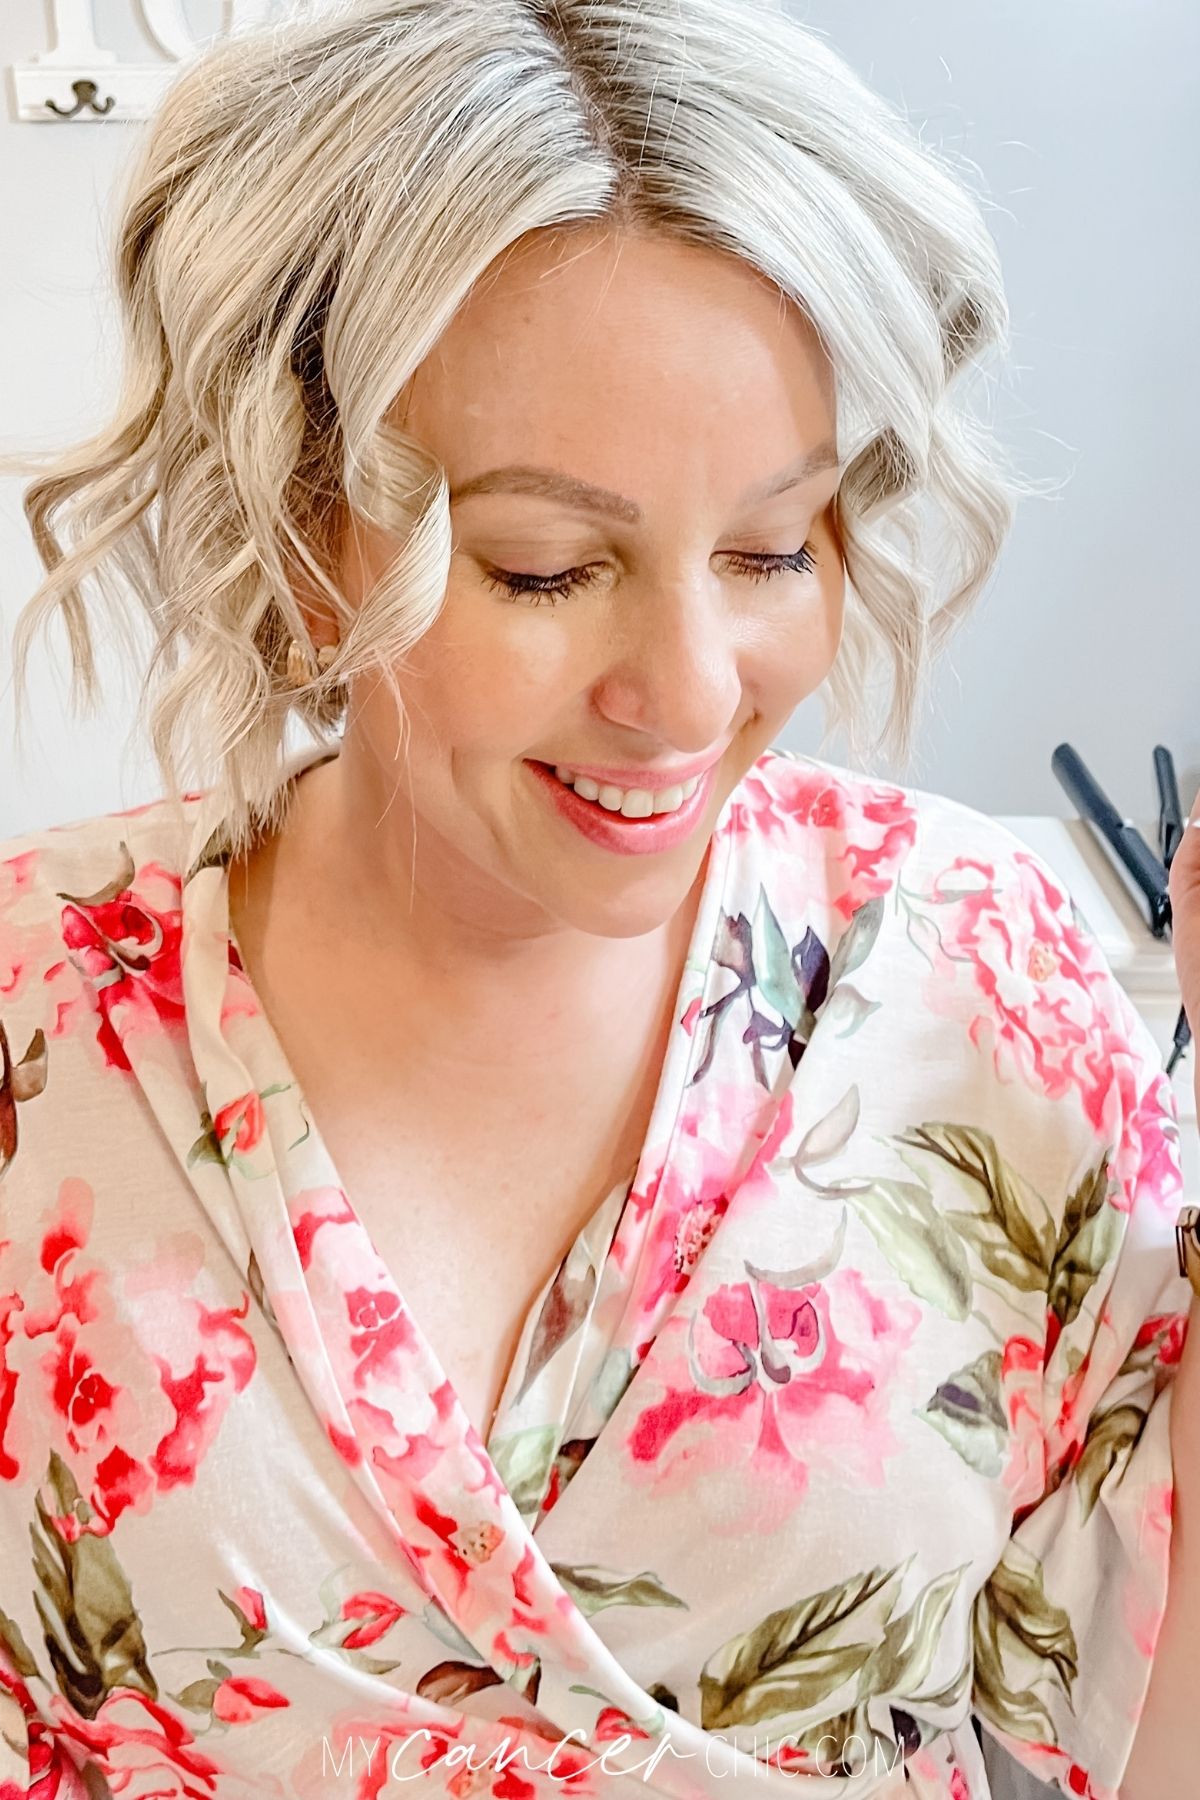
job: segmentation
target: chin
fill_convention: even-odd
[[[659,870],[652,875],[644,871],[623,881],[611,878],[604,893],[578,886],[543,896],[545,908],[566,925],[591,935],[616,939],[641,937],[661,928],[674,917],[694,889],[709,841],[705,839],[701,851],[671,871]]]

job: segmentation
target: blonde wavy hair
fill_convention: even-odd
[[[526,232],[595,220],[716,248],[745,260],[806,312],[835,369],[841,482],[836,504],[849,587],[845,637],[830,683],[831,719],[860,735],[876,663],[890,664],[887,708],[874,743],[896,750],[909,741],[925,657],[982,588],[1002,544],[1015,489],[989,431],[954,377],[1006,341],[1007,314],[995,249],[970,188],[817,37],[768,0],[357,0],[219,41],[175,80],[139,147],[122,205],[115,262],[125,330],[124,382],[113,417],[96,436],[36,469],[24,506],[47,576],[17,622],[18,689],[36,630],[57,614],[69,630],[76,700],[96,702],[92,605],[111,632],[147,615],[155,642],[143,688],[144,720],[170,792],[190,781],[212,786],[239,844],[278,807],[286,726],[296,711],[318,739],[335,739],[353,680],[370,672],[389,681],[442,605],[452,548],[447,483],[441,465],[385,417],[474,284]],[[336,588],[332,549],[347,508],[395,534],[395,562],[356,614]],[[342,632],[334,662],[298,689],[286,678],[288,642],[308,642],[296,575],[320,595]]]

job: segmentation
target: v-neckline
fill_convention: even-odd
[[[654,1172],[646,1166],[655,1149],[666,1146],[674,1134],[697,1060],[697,1035],[681,1028],[684,996],[699,974],[706,979],[717,934],[729,860],[729,840],[717,823],[710,839],[701,893],[674,995],[671,1031],[657,1082],[649,1120],[630,1173],[606,1193],[588,1215],[558,1265],[532,1298],[501,1384],[494,1412],[481,1439],[420,1320],[409,1309],[399,1277],[378,1249],[336,1165],[248,971],[229,914],[229,874],[222,819],[214,825],[211,816],[198,821],[192,837],[187,868],[189,880],[206,861],[216,865],[219,885],[208,897],[208,931],[223,939],[253,1003],[252,1036],[257,1042],[256,1064],[271,1078],[259,1088],[292,1089],[305,1124],[304,1138],[293,1144],[272,1144],[278,1178],[287,1203],[304,1187],[303,1174],[322,1162],[329,1178],[323,1185],[336,1191],[404,1307],[423,1360],[437,1374],[437,1388],[461,1414],[466,1429],[488,1461],[496,1480],[503,1482],[491,1461],[491,1452],[509,1433],[524,1360],[540,1309],[563,1268],[608,1208],[613,1214],[596,1270],[596,1293],[630,1194],[651,1186]],[[307,772],[339,753],[322,746],[294,757],[283,776],[284,783],[296,782]],[[566,1416],[555,1421],[560,1439],[580,1393],[572,1387]],[[587,1330],[591,1308],[577,1335]]]

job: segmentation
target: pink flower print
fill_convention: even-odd
[[[492,1522],[482,1522],[472,1526],[459,1528],[450,1540],[470,1564],[478,1565],[488,1561],[504,1539],[504,1531]]]
[[[192,1480],[233,1398],[245,1388],[255,1369],[255,1349],[242,1324],[251,1302],[246,1294],[239,1307],[210,1309],[180,1286],[171,1258],[127,1278],[153,1299],[157,1288],[170,1303],[146,1307],[135,1327],[107,1272],[87,1257],[93,1204],[86,1183],[64,1181],[57,1206],[45,1216],[40,1243],[0,1242],[0,1294],[20,1296],[20,1305],[3,1305],[0,1372],[0,1470],[7,1479],[41,1480],[55,1452],[64,1459],[91,1511],[86,1530],[106,1534],[125,1510],[146,1511],[157,1493]],[[75,1517],[62,1521],[64,1535],[76,1535],[83,1528]]]
[[[886,1301],[872,1293],[855,1270],[838,1270],[823,1283],[788,1291],[764,1281],[724,1284],[709,1295],[693,1320],[674,1315],[665,1325],[642,1373],[647,1394],[659,1393],[639,1414],[626,1437],[627,1465],[633,1478],[673,1492],[690,1486],[704,1473],[748,1462],[760,1477],[767,1513],[754,1521],[766,1531],[783,1523],[803,1497],[812,1467],[836,1468],[841,1478],[882,1485],[887,1459],[899,1448],[888,1418],[898,1369],[919,1321],[919,1308],[909,1300]]]
[[[847,920],[867,900],[888,892],[897,870],[916,840],[916,817],[908,798],[901,788],[846,780],[814,764],[770,752],[756,763],[731,796],[717,833],[777,844],[793,841],[797,850],[815,858],[829,903]],[[813,827],[827,839],[813,838]]]
[[[711,1239],[719,1219],[721,1210],[712,1200],[698,1202],[681,1215],[675,1232],[673,1261],[676,1273],[685,1278],[692,1273]]]
[[[257,1590],[248,1586],[239,1586],[228,1598],[231,1604],[245,1621],[252,1631],[263,1634],[268,1630],[263,1595]]]
[[[136,873],[126,850],[126,865],[108,890],[88,898],[69,898],[61,917],[61,935],[73,963],[91,987],[100,1020],[96,1038],[109,1064],[127,1070],[132,1068],[123,1041],[141,1026],[180,1028],[184,1018],[180,957],[182,915],[179,903],[181,877],[153,863]]]
[[[1030,946],[1027,964],[1027,972],[1032,980],[1040,983],[1048,981],[1060,968],[1060,960],[1057,954],[1048,944],[1039,942]]]
[[[212,1714],[228,1724],[251,1722],[261,1711],[287,1707],[290,1703],[286,1697],[264,1680],[250,1677],[229,1677],[221,1683],[213,1697]]]
[[[354,1378],[356,1386],[361,1387],[374,1377],[386,1380],[394,1365],[394,1359],[415,1349],[415,1332],[400,1295],[392,1286],[370,1288],[363,1286],[348,1290],[345,1299],[347,1318],[352,1331],[349,1342],[354,1359]]]
[[[213,1120],[213,1132],[226,1156],[232,1151],[245,1153],[257,1146],[263,1135],[265,1124],[264,1113],[259,1093],[253,1092],[242,1096],[219,1110]]]
[[[362,1590],[348,1597],[341,1606],[341,1618],[348,1620],[357,1619],[363,1621],[352,1629],[341,1642],[344,1649],[365,1649],[384,1636],[404,1613],[404,1609],[389,1596],[373,1590]]]
[[[1046,1478],[1046,1448],[1041,1412],[1042,1387],[1046,1353],[1043,1346],[1026,1336],[1014,1335],[1004,1345],[1001,1363],[1001,1388],[1009,1429],[1009,1446],[1003,1479],[1013,1498],[1014,1511],[1036,1502],[1044,1494]]]
[[[154,1800],[184,1800],[185,1796],[218,1792],[218,1780],[226,1773],[212,1757],[200,1749],[182,1714],[133,1688],[117,1687],[108,1694],[94,1720],[84,1720],[62,1700],[55,1703],[57,1715],[54,1734],[83,1750],[115,1795],[154,1796]],[[61,1751],[65,1764],[68,1751]]]
[[[1151,1345],[1157,1345],[1155,1361],[1165,1369],[1177,1365],[1181,1358],[1188,1331],[1188,1313],[1181,1312],[1176,1314],[1154,1315],[1146,1320],[1139,1329],[1132,1346],[1133,1350],[1141,1350]]]

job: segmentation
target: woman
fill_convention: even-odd
[[[1111,1796],[1122,1779],[1165,1599],[1171,1490],[1166,1393],[1185,1303],[1170,1244],[1179,1180],[1160,1061],[1055,882],[1016,842],[966,809],[770,749],[795,705],[823,684],[860,714],[876,652],[891,658],[893,735],[904,738],[924,651],[987,579],[1008,517],[1007,487],[954,379],[1002,340],[1005,313],[992,247],[971,199],[822,45],[769,6],[667,1],[378,0],[214,51],[169,94],[136,170],[119,247],[129,375],[112,427],[31,487],[27,509],[50,575],[24,626],[61,609],[85,686],[93,670],[84,579],[121,576],[152,620],[151,724],[172,799],[10,844],[4,862],[3,1612],[15,1791],[213,1794],[588,1794],[863,1793],[978,1800],[987,1788],[972,1716],[1067,1793]],[[316,743],[283,753],[293,712]]]

